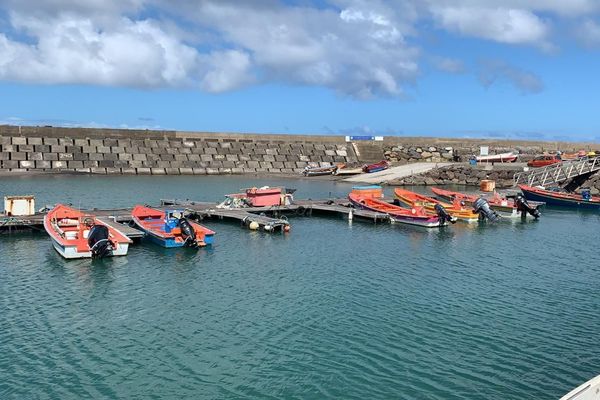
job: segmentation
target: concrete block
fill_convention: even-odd
[[[3,145],[2,148],[4,152],[16,152],[18,146],[16,145],[6,144],[8,145]]]
[[[226,160],[229,161],[234,161],[234,162],[239,160],[237,154],[227,154],[226,156]]]
[[[226,156],[222,154],[216,154],[212,156],[214,160],[225,160],[226,158]]]
[[[180,171],[179,168],[165,168],[165,170],[166,174],[171,175],[180,175]]]
[[[219,175],[220,172],[218,168],[206,168],[206,171],[207,175]]]
[[[97,151],[97,147],[95,146],[82,146],[82,152],[85,153],[96,153]]]
[[[144,143],[145,143],[145,147],[156,148],[160,147],[157,141],[155,140],[145,140]]]
[[[252,158],[248,155],[240,154],[241,155],[237,155],[237,157],[239,160],[240,161],[250,161],[251,159]]]
[[[76,169],[76,172],[79,173],[86,174],[90,174],[91,172],[91,168],[80,168]]]
[[[136,169],[134,168],[128,167],[124,167],[126,168],[121,168],[121,173],[127,175],[135,175],[136,173]]]
[[[59,143],[58,139],[56,138],[50,138],[46,137],[44,138],[43,139],[44,145],[50,145],[50,146],[54,145],[58,145]]]
[[[336,154],[336,150],[325,150],[325,155],[330,156],[335,156]]]
[[[73,160],[80,161],[84,161],[89,159],[89,154],[85,153],[74,153],[73,156]]]
[[[10,136],[1,136],[0,134],[0,145],[10,145],[12,140]]]
[[[225,160],[226,161],[222,161],[222,164],[223,168],[232,168],[236,166],[236,165],[233,161],[229,161]]]
[[[284,168],[284,163],[282,162],[274,162],[272,163],[273,167],[273,168],[278,169]]]
[[[138,151],[137,152],[141,154],[153,154],[152,150],[153,150],[152,148],[148,147],[138,147]]]
[[[68,138],[59,138],[59,145],[70,146],[74,145],[74,139]]]
[[[110,148],[111,147],[103,146],[97,146],[96,152],[106,154],[111,153]]]
[[[34,150],[34,146],[32,145],[18,145],[18,151],[21,152],[33,152]]]
[[[90,168],[92,174],[106,174],[106,168]]]
[[[202,168],[196,167],[198,168],[193,168],[193,174],[196,175],[206,175],[207,173],[206,168]]]
[[[117,168],[126,168],[130,167],[129,162],[125,160],[118,160],[114,161],[114,167]]]
[[[103,140],[97,139],[91,139],[89,140],[89,144],[90,146],[99,147],[104,147],[104,143]]]
[[[19,161],[19,167],[22,168],[27,169],[31,169],[35,168],[35,161]]]
[[[209,147],[206,147],[205,149],[204,147],[204,154],[208,154],[213,155],[219,154],[218,153],[216,148]]]
[[[201,160],[201,161],[210,162],[213,160],[212,155],[208,155],[204,154],[200,156]]]
[[[65,161],[52,161],[52,168],[55,169],[62,169],[67,168],[67,162]]]
[[[15,152],[11,153],[10,154],[10,159],[13,160],[19,160],[17,161],[27,160],[27,153]]]
[[[128,147],[126,147],[124,148],[126,153],[134,154],[139,153],[138,147],[132,146]]]
[[[158,167],[161,168],[170,168],[171,166],[171,165],[170,161],[158,161],[157,164]]]
[[[253,168],[244,167],[242,168],[244,173],[252,173],[257,171],[255,170],[257,169]]]
[[[179,154],[191,154],[192,152],[190,148],[184,147],[180,147],[182,148],[178,148]]]
[[[58,156],[59,160],[73,160],[73,154],[71,153],[59,153]]]
[[[281,173],[286,174],[293,174],[295,173],[294,169],[292,169],[282,168],[280,171]]]
[[[258,168],[260,167],[260,163],[257,161],[247,161],[247,163],[246,163],[249,168],[254,168],[252,169]]]
[[[118,155],[118,159],[128,161],[133,159],[133,158],[132,154],[126,153],[119,153]]]
[[[33,153],[27,153],[27,159],[30,160],[43,160],[43,153],[35,152],[31,152]]]
[[[100,153],[90,153],[89,155],[89,159],[93,161],[99,161],[104,160],[104,154]]]
[[[272,155],[268,155],[268,154],[263,156],[263,160],[266,162],[274,162],[275,160],[274,156]]]
[[[347,155],[347,151],[345,150],[336,150],[336,154],[341,157],[346,157]]]
[[[151,173],[151,169],[149,168],[136,168],[136,171],[138,175],[150,175]]]
[[[50,146],[48,145],[34,145],[34,152],[38,152],[45,153],[50,152]]]
[[[133,161],[129,161],[129,166],[133,168],[139,168],[144,167],[143,162],[144,161],[139,161],[131,160]]]
[[[81,153],[82,151],[82,147],[80,146],[66,146],[66,152],[69,153]]]
[[[110,153],[106,153],[108,154],[104,154],[104,160],[118,161],[118,154]]]
[[[115,153],[117,154],[125,152],[125,148],[124,147],[112,146],[111,147],[111,153]]]
[[[165,175],[165,169],[163,168],[152,168],[151,171],[152,175]]]
[[[215,149],[219,147],[218,139],[214,140],[206,140],[205,143],[205,147],[210,148],[215,148]]]
[[[232,147],[231,142],[221,142],[220,144],[220,148],[225,149],[230,149]]]
[[[66,146],[58,145],[52,145],[51,148],[51,152],[58,153],[65,153],[66,151]]]
[[[67,164],[69,168],[83,168],[83,161],[68,161]]]
[[[171,148],[178,148],[182,147],[182,141],[180,140],[172,140],[168,141],[168,147]]]
[[[189,140],[183,140],[182,142],[182,146],[184,147],[191,148],[195,147],[195,141]]]
[[[201,156],[197,154],[188,154],[187,156],[189,161],[199,161],[201,160]]]
[[[192,175],[193,173],[193,169],[188,167],[184,167],[179,169],[180,173],[180,174],[185,175]]]
[[[231,168],[219,168],[219,173],[222,174],[231,174],[232,172]]]
[[[310,161],[310,157],[305,155],[301,155],[300,157],[299,155],[299,160],[304,162],[308,162]],[[291,157],[290,158],[291,160]]]
[[[287,161],[287,157],[284,155],[276,155],[274,156],[275,160],[276,161],[283,162]]]
[[[89,140],[87,139],[75,139],[74,141],[74,145],[77,146],[83,147],[84,146],[89,146]]]
[[[163,151],[167,154],[175,155],[179,154],[179,148],[176,148],[168,147],[163,149]]]
[[[295,163],[297,168],[297,169],[301,169],[307,166],[308,164],[307,162],[299,161]]]
[[[186,154],[177,154],[173,157],[175,157],[175,161],[187,161],[188,159]]]
[[[278,149],[270,148],[269,148],[265,150],[267,155],[274,155],[278,154]]]
[[[19,168],[19,161],[15,160],[6,160],[1,162],[4,169],[15,169]]]
[[[264,168],[267,169],[272,168],[272,166],[271,162],[260,162],[260,168]]]
[[[174,159],[174,155],[170,154],[161,154],[160,156],[160,160],[165,161],[173,161]]]
[[[43,153],[43,159],[49,161],[54,161],[58,160],[58,153]]]
[[[197,147],[191,148],[191,152],[194,154],[204,154],[204,147],[200,147],[201,145],[202,144],[198,144]]]
[[[240,167],[234,167],[236,168],[231,168],[231,173],[234,174],[242,174],[244,173],[244,169]]]
[[[0,152],[0,160],[9,160],[10,158],[10,153],[6,152]]]
[[[210,163],[209,162],[209,167],[212,168],[222,168],[222,162],[220,161],[214,161]]]
[[[106,170],[107,174],[114,175],[119,175],[121,174],[121,170],[122,169],[113,167],[111,168],[106,168]]]
[[[102,168],[114,168],[114,161],[110,160],[102,160],[98,162],[99,167]]]
[[[85,161],[83,161],[84,168],[94,168],[98,167],[98,165],[99,161],[89,160]]]
[[[133,154],[133,160],[139,161],[143,161],[147,160],[147,155],[145,154]]]
[[[117,142],[117,146],[125,148],[128,148],[132,146],[132,141],[129,139],[118,139]]]
[[[35,161],[35,168],[38,169],[47,169],[51,168],[51,161],[41,161],[37,160],[39,161]]]
[[[11,141],[13,145],[26,145],[27,143],[27,138],[25,137],[12,137],[12,141]]]
[[[266,149],[261,148],[257,148],[255,149],[254,149],[253,153],[257,155],[266,155],[267,153],[266,154]]]
[[[154,147],[150,149],[152,149],[152,153],[155,154],[161,154],[166,153],[166,150],[161,147]]]
[[[111,138],[106,138],[105,140],[104,138],[103,145],[106,147],[111,147],[118,146],[118,142],[117,139]]]

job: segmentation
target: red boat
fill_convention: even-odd
[[[168,209],[164,211],[143,206],[137,204],[132,211],[132,218],[136,225],[146,233],[146,237],[153,242],[164,247],[170,248],[175,247],[202,247],[213,243],[215,232],[199,224],[184,218],[184,210],[178,209]]]
[[[293,202],[293,194],[296,189],[287,189],[283,187],[274,187],[264,186],[259,188],[256,187],[244,189],[245,193],[238,193],[226,195],[226,199],[216,207],[219,208],[225,208],[264,207],[273,207],[289,205]]]
[[[131,240],[122,232],[98,219],[93,215],[85,213],[67,206],[59,204],[47,213],[44,219],[44,226],[46,231],[52,239],[53,246],[60,255],[67,259],[84,258],[101,258],[109,256],[115,256],[126,255]]]
[[[382,161],[374,164],[366,165],[363,167],[363,171],[367,173],[372,173],[381,171],[389,168],[390,164],[386,161],[384,160]]]
[[[361,187],[354,187],[352,191],[348,196],[349,199],[354,206],[358,208],[388,214],[393,221],[413,225],[425,227],[437,227],[446,225],[447,221],[434,213],[429,213],[422,207],[409,209],[390,204],[383,200],[383,192],[381,186],[365,186]]]
[[[534,168],[538,168],[547,166],[558,163],[562,162],[562,158],[556,155],[541,155],[543,156],[538,156],[528,162],[527,161],[527,166]]]

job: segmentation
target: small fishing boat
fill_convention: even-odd
[[[539,207],[545,203],[539,202],[524,202],[520,200],[509,198],[504,198],[495,192],[491,197],[485,197],[485,198],[492,210],[496,211],[502,218],[519,218],[525,215],[529,215],[535,218],[539,218]],[[484,196],[473,194],[469,194],[432,187],[431,191],[438,197],[451,202],[463,202],[468,206],[474,206],[478,199]]]
[[[479,220],[479,214],[475,213],[472,208],[467,207],[457,199],[451,203],[443,202],[434,198],[417,193],[405,189],[397,188],[394,191],[395,197],[403,203],[410,207],[424,207],[427,211],[436,212],[436,207],[443,207],[448,213],[452,217],[458,220],[469,222],[474,222]]]
[[[505,153],[482,156],[475,156],[475,160],[478,162],[487,163],[493,163],[497,162],[502,163],[511,163],[516,161],[518,157],[518,154],[511,152],[507,152]]]
[[[390,165],[388,161],[384,160],[380,161],[380,162],[363,166],[363,172],[370,173],[378,172],[389,168]]]
[[[264,186],[259,188],[255,187],[244,189],[243,193],[228,194],[223,202],[215,207],[226,209],[252,207],[273,207],[289,205],[293,202],[293,194],[297,189],[289,189],[282,187],[274,187]]]
[[[600,400],[600,375],[593,378],[582,384],[563,396],[558,400]]]
[[[315,167],[305,167],[302,173],[305,176],[311,176],[332,175],[338,169],[338,165],[329,165],[331,166]]]
[[[363,167],[350,167],[344,164],[343,166],[339,166],[337,170],[334,173],[334,175],[355,175],[363,173]]]
[[[93,215],[82,212],[65,205],[58,204],[47,213],[44,219],[44,228],[51,238],[53,246],[58,253],[66,259],[87,258],[100,258],[112,256],[122,256],[127,254],[129,245],[132,241],[122,232],[98,219]]]
[[[589,190],[583,190],[581,194],[553,191],[540,188],[523,185],[519,185],[519,187],[523,193],[526,199],[534,201],[542,201],[549,205],[555,206],[588,209],[600,209],[600,197],[591,195]]]
[[[447,220],[434,213],[431,213],[420,207],[409,209],[391,204],[383,200],[383,192],[381,186],[363,186],[359,187],[354,187],[348,197],[351,203],[357,208],[388,214],[393,221],[413,225],[430,228],[443,226],[447,224]]]
[[[147,238],[158,245],[168,248],[179,247],[203,247],[213,243],[215,232],[195,222],[191,221],[184,217],[184,210],[180,209],[166,209],[164,211],[140,205],[136,205],[132,212],[132,218],[135,223],[141,230],[145,232]]]

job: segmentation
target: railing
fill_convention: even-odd
[[[600,170],[600,156],[591,158],[587,158],[575,161],[565,161],[545,167],[532,169],[528,171],[521,172],[514,174],[514,186],[521,184],[525,184],[531,186],[545,186],[549,184],[553,184],[560,183],[584,174],[594,172]]]

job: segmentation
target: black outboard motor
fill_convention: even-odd
[[[441,226],[445,224],[445,222],[449,222],[453,224],[456,223],[456,218],[451,216],[444,207],[439,204],[435,204],[434,208],[437,214],[440,221],[440,226]]]
[[[521,212],[522,217],[525,217],[528,212],[531,215],[536,219],[540,218],[540,213],[538,209],[531,206],[523,195],[517,194],[514,201],[518,211]]]
[[[95,225],[91,227],[88,237],[88,244],[90,248],[92,254],[92,258],[103,258],[112,255],[112,245],[109,239],[109,231],[107,227],[103,225]]]
[[[481,221],[487,219],[491,222],[495,222],[501,217],[493,210],[492,210],[487,200],[481,197],[476,200],[473,205],[474,211],[479,214],[479,220]]]
[[[198,244],[196,240],[196,235],[195,231],[193,227],[186,218],[183,217],[179,219],[179,226],[183,237],[185,241],[185,247],[196,247]]]

